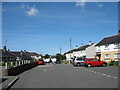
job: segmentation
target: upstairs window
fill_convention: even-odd
[[[108,50],[109,49],[109,45],[107,45],[109,44],[105,45],[105,50]]]
[[[120,48],[120,42],[119,44],[117,43],[115,44],[114,45],[115,50],[116,49]]]

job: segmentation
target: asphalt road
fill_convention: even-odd
[[[20,75],[20,79],[11,87],[14,88],[118,88],[118,67],[109,67],[111,66],[103,67],[94,67],[90,68],[80,67],[75,67],[71,65],[67,64],[56,64],[58,65],[43,66],[45,67],[39,66],[25,72]]]

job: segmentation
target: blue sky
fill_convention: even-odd
[[[43,54],[43,55],[47,53],[53,55],[60,52],[60,46],[62,49],[62,53],[63,53],[69,50],[69,40],[71,36],[72,42],[72,46],[74,49],[76,45],[81,46],[81,43],[86,44],[90,41],[97,43],[102,39],[105,37],[115,35],[117,34],[118,26],[118,8],[117,3],[105,2],[107,3],[97,2],[91,2],[87,3],[87,2],[82,3],[68,2],[55,2],[43,2],[35,3],[37,2],[32,3],[28,2],[20,3],[2,3],[2,25],[3,45],[5,45],[5,40],[7,40],[7,47],[11,50],[18,50],[16,51],[23,50],[34,51]]]

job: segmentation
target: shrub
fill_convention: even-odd
[[[5,66],[5,62],[0,62],[0,66]]]
[[[111,61],[107,64],[110,66],[118,66],[118,61]]]

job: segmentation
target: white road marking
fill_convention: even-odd
[[[90,70],[82,68],[80,68],[87,71],[92,72],[96,74],[99,74],[105,76],[112,78],[117,79],[118,77],[113,76],[102,73]]]
[[[118,78],[116,77],[111,77],[116,79]]]
[[[44,70],[45,72],[47,71],[45,70]]]
[[[106,76],[111,77],[110,75],[106,75]]]
[[[102,75],[106,76],[104,75],[107,75],[103,73]]]

